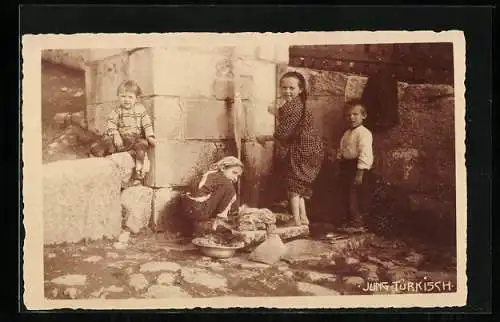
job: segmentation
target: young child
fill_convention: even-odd
[[[281,77],[280,82],[281,97],[286,101],[279,109],[277,113],[277,127],[274,135],[276,139],[287,151],[285,159],[287,175],[286,176],[286,184],[290,208],[296,225],[309,225],[309,220],[306,212],[305,199],[309,199],[312,195],[312,186],[322,166],[324,157],[324,145],[322,140],[313,127],[313,119],[311,111],[306,106],[307,93],[306,90],[306,82],[304,76],[297,72],[287,72]]]
[[[243,164],[237,157],[229,156],[220,160],[211,166],[203,175],[196,188],[192,193],[188,193],[183,196],[184,210],[194,229],[196,222],[206,222],[211,221],[213,231],[220,225],[225,227],[230,215],[237,213],[239,208],[235,184],[243,172]]]
[[[349,129],[346,130],[340,141],[340,146],[337,157],[339,161],[339,178],[340,180],[343,205],[343,210],[348,220],[348,227],[360,230],[364,230],[363,217],[367,214],[369,203],[369,192],[368,177],[373,164],[373,155],[372,144],[373,140],[372,133],[363,124],[368,115],[361,100],[355,99],[346,103],[346,118],[349,124]]]
[[[117,94],[119,99],[119,105],[114,108],[108,116],[106,126],[106,132],[102,139],[95,144],[91,149],[91,153],[95,156],[101,157],[115,153],[128,151],[135,159],[135,179],[134,184],[140,183],[144,178],[145,174],[143,170],[145,156],[147,151],[150,146],[155,146],[155,137],[151,119],[143,105],[138,102],[138,97],[142,95],[142,90],[138,84],[132,80],[126,80],[120,84],[117,90]]]

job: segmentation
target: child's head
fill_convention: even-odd
[[[243,172],[243,163],[237,158],[232,156],[228,156],[220,160],[215,164],[216,168],[224,174],[227,178],[233,182],[236,182]]]
[[[137,97],[142,95],[142,90],[138,83],[132,80],[127,80],[122,82],[119,86],[117,90],[117,94],[119,98],[120,105],[126,108],[132,107],[137,101]]]
[[[349,123],[351,128],[355,128],[363,124],[364,121],[367,117],[366,109],[365,109],[363,101],[360,99],[355,99],[348,101],[345,106],[345,108],[346,118]]]
[[[280,80],[280,85],[281,95],[283,99],[287,102],[299,97],[304,104],[307,98],[306,82],[303,75],[294,71],[285,73]]]

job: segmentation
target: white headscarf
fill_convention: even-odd
[[[242,162],[237,158],[233,156],[227,156],[215,163],[210,166],[209,170],[221,170],[225,169],[229,167],[238,166],[242,168],[244,167]]]
[[[215,163],[211,165],[207,172],[205,172],[199,183],[198,188],[199,188],[203,187],[209,174],[217,172],[225,169],[229,167],[238,166],[242,168],[243,170],[243,163],[237,158],[233,156],[228,156],[223,158]]]

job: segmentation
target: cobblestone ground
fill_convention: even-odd
[[[78,299],[101,298],[116,299],[139,298],[200,297],[236,296],[284,296],[329,295],[446,292],[456,292],[456,264],[453,252],[445,249],[435,249],[423,246],[413,248],[400,242],[387,240],[369,234],[361,236],[344,235],[341,240],[327,239],[305,239],[288,242],[289,248],[294,252],[274,265],[269,265],[248,261],[248,253],[240,252],[233,258],[219,260],[205,257],[188,241],[167,241],[161,234],[132,237],[126,249],[115,249],[111,240],[44,247],[45,296],[50,299]]]

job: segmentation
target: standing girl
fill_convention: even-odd
[[[278,125],[274,135],[276,140],[288,151],[285,159],[287,168],[286,183],[290,207],[295,220],[295,225],[308,225],[309,221],[307,216],[305,204],[305,199],[309,199],[312,195],[312,185],[316,178],[322,166],[324,157],[324,145],[322,140],[313,127],[313,120],[311,111],[306,106],[306,102],[307,96],[305,79],[303,75],[297,72],[287,72],[281,77],[280,82],[281,97],[286,101],[279,109],[277,120]]]

